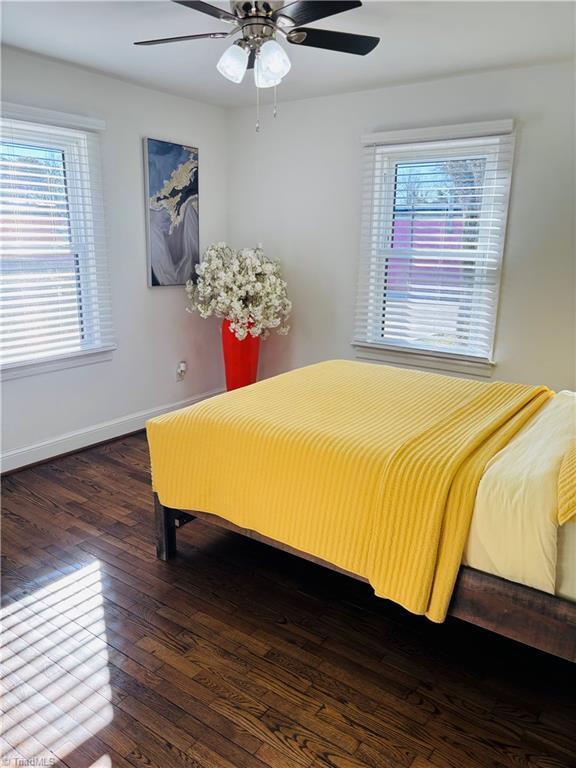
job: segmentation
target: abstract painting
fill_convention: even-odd
[[[149,286],[183,285],[195,275],[195,266],[199,259],[199,233],[198,148],[145,137],[144,146],[147,200],[148,260]]]

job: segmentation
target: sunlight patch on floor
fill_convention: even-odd
[[[106,631],[99,562],[95,561],[37,590],[4,608],[2,612],[3,639],[1,655],[4,717],[2,766],[49,766],[79,747],[112,721],[113,714],[108,663]],[[95,768],[109,768],[112,764],[106,754],[91,765]]]

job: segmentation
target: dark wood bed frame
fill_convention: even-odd
[[[450,615],[572,662],[576,662],[576,603],[467,567],[462,565],[455,588],[449,610]],[[241,528],[218,516],[201,512],[177,510],[163,506],[154,493],[155,516],[157,540],[157,557],[162,560],[168,560],[176,554],[176,530],[196,518],[212,525],[238,533],[364,582],[366,579],[323,560],[276,541],[251,530]]]

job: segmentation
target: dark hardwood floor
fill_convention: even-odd
[[[440,627],[373,596],[367,586],[258,543],[195,521],[179,532],[179,556],[168,564],[155,560],[147,446],[143,435],[135,435],[11,475],[3,479],[4,719],[1,765],[188,768],[431,768],[576,767],[576,667],[453,619]]]

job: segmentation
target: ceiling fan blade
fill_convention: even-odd
[[[218,39],[227,37],[232,33],[224,32],[218,32],[216,33],[212,33],[198,34],[165,38],[148,40],[135,42],[134,45],[142,46],[146,46],[185,41],[200,39]]]
[[[366,55],[378,45],[380,38],[376,37],[310,28],[297,28],[288,32],[287,41],[294,44],[360,55]]]
[[[237,22],[237,17],[231,13],[208,3],[194,0],[172,0],[175,2],[186,7],[206,14],[226,22]]]
[[[362,6],[361,0],[337,0],[333,1],[327,0],[304,0],[286,4],[272,15],[272,19],[276,20],[280,16],[285,16],[291,19],[297,27],[340,13]]]
[[[255,64],[256,53],[255,50],[251,50],[249,54],[247,69],[253,69]]]

